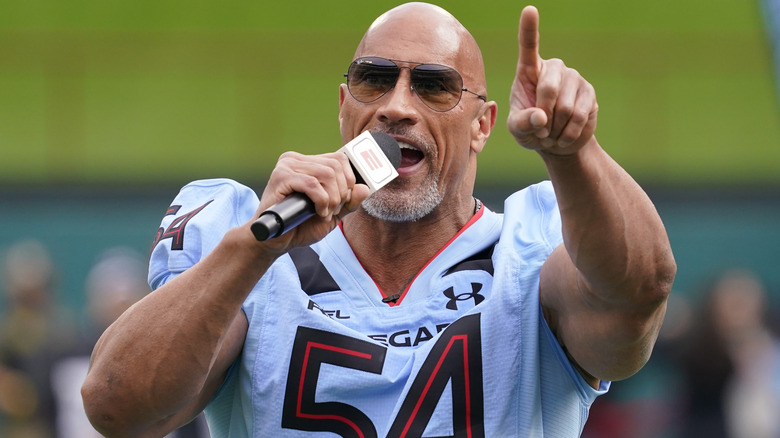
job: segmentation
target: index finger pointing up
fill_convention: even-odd
[[[539,11],[533,6],[526,6],[521,13],[518,36],[518,42],[520,51],[518,61],[518,70],[522,68],[529,68],[538,71],[541,67],[539,52]]]

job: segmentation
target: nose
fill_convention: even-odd
[[[381,105],[377,112],[377,116],[381,122],[389,125],[402,124],[415,124],[419,121],[418,104],[422,104],[415,95],[411,87],[410,69],[406,68],[402,68],[398,79],[393,89],[387,92],[385,96],[381,99]]]

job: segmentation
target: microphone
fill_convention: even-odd
[[[356,178],[356,182],[368,185],[372,194],[398,176],[397,169],[401,162],[401,152],[397,141],[387,134],[379,132],[373,133],[365,131],[338,150],[347,155]],[[250,226],[251,231],[258,241],[263,241],[280,236],[316,214],[313,202],[304,194],[296,192],[289,195],[263,212]]]

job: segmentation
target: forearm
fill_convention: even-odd
[[[593,136],[590,141],[575,155],[562,157],[541,153],[553,183],[561,212],[564,243],[570,258],[578,270],[589,292],[601,302],[614,306],[627,305],[633,307],[663,300],[668,293],[676,270],[668,239],[662,222],[653,204],[638,184],[601,149]]]
[[[131,436],[198,403],[212,376],[223,371],[213,369],[231,325],[239,314],[243,301],[273,260],[255,251],[245,240],[248,230],[238,228],[228,232],[220,244],[206,257],[193,267],[146,297],[121,316],[104,334],[96,345],[89,374],[82,391],[88,413],[96,426]]]

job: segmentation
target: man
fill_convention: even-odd
[[[488,101],[480,50],[471,35],[446,11],[425,3],[409,3],[390,10],[373,23],[361,41],[339,95],[339,122],[344,143],[366,130],[388,133],[402,144],[403,156],[398,178],[368,198],[368,187],[357,183],[344,153],[305,156],[291,152],[281,156],[259,201],[249,189],[228,180],[198,181],[181,190],[163,222],[152,258],[149,281],[156,290],[122,316],[96,344],[91,371],[82,390],[92,424],[109,436],[161,436],[205,409],[213,436],[296,436],[310,432],[329,432],[317,436],[578,436],[591,403],[612,381],[633,375],[648,358],[664,314],[665,304],[676,269],[664,228],[650,201],[636,183],[601,149],[594,136],[597,108],[594,88],[560,61],[539,58],[538,11],[530,6],[520,15],[520,53],[507,125],[519,143],[541,155],[552,181],[524,189],[507,200],[503,216],[489,211],[472,197],[477,155],[483,148],[496,120],[496,102]],[[280,237],[257,243],[248,226],[258,214],[295,191],[310,197],[318,215]]]

